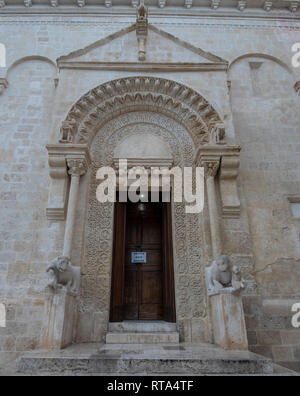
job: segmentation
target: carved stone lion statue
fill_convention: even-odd
[[[240,290],[245,288],[240,269],[238,265],[234,265],[232,268],[232,286],[234,289],[235,290]]]
[[[240,269],[238,265],[233,266],[229,257],[225,255],[222,255],[217,257],[210,267],[206,269],[206,274],[208,290],[208,294],[217,294],[221,292],[237,293],[244,288],[244,284],[241,275]]]
[[[79,290],[80,280],[80,268],[72,266],[71,262],[69,258],[64,256],[60,256],[52,261],[48,267],[46,271],[48,273],[49,279],[48,287],[55,289],[63,286],[67,288],[68,291],[77,294]]]

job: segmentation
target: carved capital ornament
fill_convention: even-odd
[[[219,160],[212,160],[210,161],[204,161],[203,164],[205,172],[205,176],[208,177],[215,177],[217,173],[219,168],[220,162]]]
[[[88,165],[85,159],[68,159],[67,161],[68,169],[68,173],[72,176],[77,176],[79,177],[83,175],[87,172],[88,166]]]

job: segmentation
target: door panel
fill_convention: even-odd
[[[124,320],[165,320],[171,322],[176,322],[172,239],[171,215],[170,204],[166,203],[125,203],[117,203],[115,209],[115,229],[114,256],[112,280],[111,314],[110,319],[113,323]],[[146,252],[147,256],[146,263],[132,263],[132,252]]]
[[[162,300],[162,276],[161,272],[147,271],[143,271],[141,274],[141,304],[161,304]]]
[[[126,243],[125,280],[125,315],[124,319],[130,320],[134,319],[147,320],[151,319],[156,320],[162,319],[163,308],[162,277],[162,211],[161,203],[143,203],[142,207],[137,204],[127,203],[127,225],[126,230],[127,234]],[[132,263],[131,258],[132,252],[146,252],[147,263]]]

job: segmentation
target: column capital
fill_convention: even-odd
[[[208,145],[204,146],[200,146],[196,152],[196,154],[194,160],[195,165],[199,166],[204,167],[206,177],[215,177],[217,173],[220,166],[221,157],[221,153],[220,146],[212,145]]]
[[[91,160],[88,146],[84,144],[69,144],[63,143],[65,144],[50,144],[46,146],[48,152],[49,162],[51,168],[52,163],[60,161],[64,162],[66,169],[68,165],[68,169],[74,168],[79,166],[82,170],[85,169],[85,173],[91,164]],[[79,165],[78,161],[80,161],[84,164]],[[78,160],[76,163],[73,161]]]
[[[196,150],[194,158],[194,164],[197,166],[205,166],[204,164],[207,162],[220,162],[223,158],[228,157],[238,157],[239,159],[241,148],[240,146],[216,145],[210,145],[203,145],[199,147]]]
[[[68,168],[74,168],[75,164],[69,165],[68,161],[74,160],[78,159],[84,161],[85,164],[83,169],[87,169],[91,162],[88,146],[80,144],[65,144],[50,144],[46,146],[48,153],[49,172],[51,179],[51,181],[48,202],[46,213],[47,213],[47,218],[52,221],[61,221],[65,220],[66,214],[68,194],[67,194],[69,182],[68,172]]]
[[[67,162],[68,170],[69,175],[74,176],[82,176],[87,172],[88,168],[88,164],[85,158],[67,158]]]
[[[206,177],[215,177],[219,169],[220,163],[220,158],[216,159],[212,158],[204,158],[206,159],[202,159],[201,164],[204,168]]]

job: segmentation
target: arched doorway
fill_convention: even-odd
[[[93,324],[89,341],[102,340],[105,336],[110,316],[112,289],[112,278],[114,254],[116,250],[114,246],[114,234],[115,206],[110,203],[100,205],[96,198],[97,181],[96,174],[99,167],[106,166],[115,167],[116,148],[121,140],[135,135],[146,136],[150,132],[169,146],[173,165],[183,168],[193,166],[195,150],[198,146],[209,142],[213,134],[216,123],[221,123],[219,116],[207,101],[193,90],[175,82],[157,78],[133,77],[107,83],[97,88],[87,94],[74,105],[62,127],[61,134],[61,142],[89,145],[92,162],[88,176],[84,182],[87,193],[83,196],[82,207],[83,256],[80,303],[80,315]],[[172,242],[174,262],[174,295],[169,297],[169,303],[163,300],[163,319],[172,321],[176,320],[182,340],[189,342],[195,336],[206,326],[207,320],[206,295],[203,274],[205,263],[203,248],[205,243],[203,234],[204,220],[202,215],[185,214],[184,203],[174,203],[168,210],[169,220],[161,223],[162,229],[166,223],[170,228],[168,240]],[[85,334],[82,339],[79,328],[78,339],[88,340]],[[163,282],[163,292],[171,289]],[[148,158],[144,155],[140,159],[142,163]],[[162,256],[168,254],[163,251]],[[169,309],[174,305],[176,309]]]

